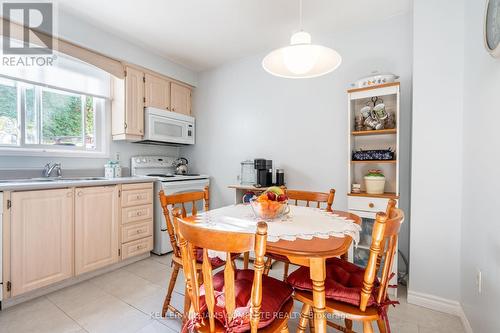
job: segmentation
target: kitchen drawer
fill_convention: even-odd
[[[140,183],[126,184],[122,184],[122,190],[125,191],[129,190],[148,189],[153,190],[153,184],[152,182],[148,182],[146,183]]]
[[[122,207],[136,206],[138,205],[153,204],[153,192],[152,188],[123,190],[122,187],[121,202]]]
[[[139,221],[151,219],[153,218],[153,207],[152,203],[147,205],[136,206],[130,207],[122,208],[122,224],[126,224]]]
[[[386,212],[387,204],[389,199],[385,198],[381,198],[361,197],[348,196],[348,210],[357,210],[371,212]]]
[[[149,252],[153,249],[153,237],[151,236],[146,238],[145,238],[134,241],[124,244],[122,244],[121,251],[122,259],[126,259],[134,256]]]
[[[121,242],[126,243],[135,240],[153,235],[153,221],[151,218],[150,220],[134,223],[130,223],[122,226],[122,238]]]

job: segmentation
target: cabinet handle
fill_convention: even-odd
[[[83,194],[80,190],[77,194],[78,196],[82,196]]]
[[[124,126],[124,128],[127,129],[127,123],[125,121]]]
[[[172,106],[172,111],[176,112],[175,111],[175,108],[173,107]]]
[[[136,249],[137,247],[137,251],[138,250],[142,249],[144,247],[141,245],[137,245]]]
[[[137,234],[140,234],[144,232],[142,229],[138,229],[140,230],[137,230]]]
[[[369,203],[368,207],[369,205],[369,208],[373,208],[376,206],[372,203]]]
[[[166,110],[170,110],[170,109],[167,105]]]
[[[143,198],[142,195],[137,195],[136,198],[137,199],[139,200]]]
[[[138,216],[141,216],[142,214],[143,213],[139,211],[135,214]]]

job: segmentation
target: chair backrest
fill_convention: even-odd
[[[310,207],[310,202],[316,203],[316,207],[319,208],[321,207],[321,204],[326,204],[326,210],[332,211],[332,205],[334,201],[335,195],[335,189],[330,189],[329,193],[317,192],[304,191],[298,190],[292,190],[286,189],[286,194],[289,200],[288,203],[298,205],[300,201],[304,202],[306,203],[306,207]]]
[[[215,318],[214,314],[215,300],[214,286],[211,261],[208,255],[208,249],[227,253],[225,258],[230,258],[232,253],[255,251],[254,274],[251,297],[250,319],[251,331],[256,333],[260,317],[260,310],[262,299],[262,277],[264,269],[264,257],[266,250],[267,226],[266,222],[258,222],[256,233],[245,233],[218,231],[199,227],[195,224],[182,221],[180,213],[177,209],[174,213],[174,219],[178,229],[179,242],[185,275],[186,288],[191,301],[190,315],[200,315],[200,293],[196,267],[196,256],[194,249],[203,248],[202,272],[205,292],[205,300],[209,316],[210,332],[215,332]],[[225,309],[230,322],[235,316],[236,299],[235,290],[235,268],[230,260],[227,260],[224,271],[224,287]]]
[[[372,232],[372,242],[370,248],[370,254],[365,272],[361,295],[360,310],[365,311],[370,297],[372,294],[376,278],[379,272],[381,260],[384,260],[381,273],[380,285],[377,292],[376,300],[379,304],[385,301],[387,297],[387,291],[392,273],[392,268],[396,254],[398,236],[401,225],[404,219],[404,214],[402,210],[395,207],[397,202],[393,199],[389,200],[386,212],[381,212],[377,213]]]
[[[204,210],[208,212],[209,206],[209,189],[207,185],[203,191],[180,193],[181,194],[166,195],[162,189],[159,193],[160,201],[162,206],[171,245],[174,253],[177,257],[181,257],[180,249],[178,245],[175,229],[172,219],[171,210],[169,212],[169,206],[172,210],[179,206],[181,210],[180,213],[182,217],[187,217],[186,203],[191,203],[191,214],[196,216],[197,212],[196,203],[203,200],[204,202]]]

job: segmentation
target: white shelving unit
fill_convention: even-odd
[[[349,260],[365,268],[369,255],[369,249],[371,242],[371,234],[376,213],[380,211],[385,211],[389,199],[399,199],[399,152],[400,86],[399,81],[382,85],[348,90],[348,130],[350,134],[348,140],[348,190],[350,191],[353,183],[361,184],[361,194],[348,193],[348,210],[362,218],[362,230],[358,247],[351,246],[349,253]],[[360,109],[372,102],[373,97],[381,98],[386,106],[386,112],[395,113],[396,127],[392,129],[355,131],[355,119],[360,113]],[[352,161],[352,151],[360,149],[366,150],[373,149],[387,149],[392,148],[395,153],[395,160],[387,161]],[[364,177],[370,169],[381,169],[386,178],[385,193],[380,195],[370,195],[365,192]],[[393,269],[395,275],[389,284],[397,285],[398,262],[396,253]],[[391,289],[390,293],[396,296],[397,289]]]

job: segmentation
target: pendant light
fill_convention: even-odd
[[[319,45],[311,44],[311,35],[302,30],[302,0],[299,0],[299,5],[300,31],[293,34],[290,40],[290,45],[270,52],[262,61],[262,65],[265,70],[273,75],[285,78],[311,78],[321,76],[331,72],[340,66],[342,59],[338,52],[325,46]]]

